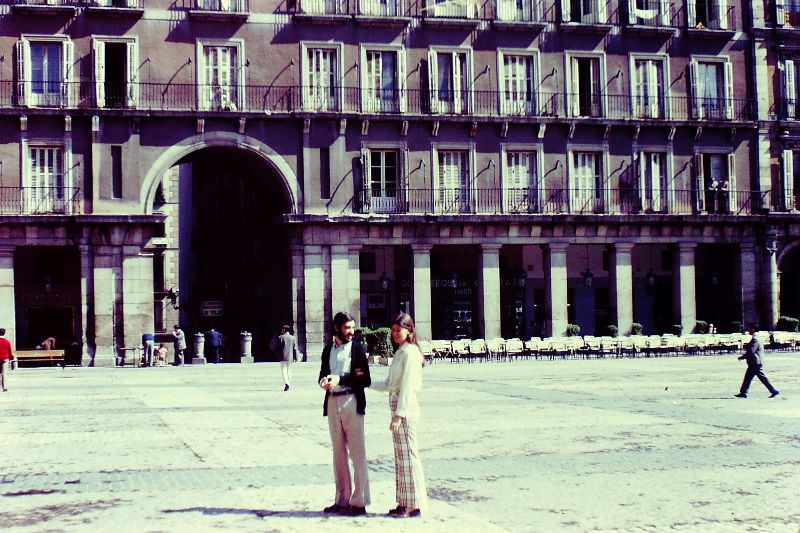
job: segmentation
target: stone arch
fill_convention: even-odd
[[[779,252],[777,259],[777,264],[779,272],[782,271],[782,266],[785,259],[793,253],[796,248],[800,247],[800,240],[796,240],[789,243]]]
[[[301,197],[302,193],[295,173],[282,156],[266,144],[256,139],[242,134],[230,132],[213,132],[205,134],[200,134],[189,137],[170,147],[162,153],[151,166],[142,184],[140,195],[140,201],[143,207],[144,214],[152,214],[152,208],[155,195],[162,176],[180,160],[193,152],[210,147],[231,147],[241,149],[254,154],[266,162],[276,173],[281,179],[290,204],[292,214],[300,213]]]

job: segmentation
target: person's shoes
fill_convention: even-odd
[[[392,509],[388,511],[388,515],[393,516],[393,515],[397,515],[405,512],[406,508],[402,506],[398,505],[397,507]]]
[[[365,507],[352,506],[348,506],[347,511],[342,514],[349,516],[359,516],[368,514]]]
[[[285,392],[289,390],[289,385],[287,384],[285,384],[284,391]]]
[[[393,517],[398,518],[406,518],[421,517],[421,509],[408,510],[404,508],[402,512],[392,515]]]
[[[769,398],[773,398],[777,396],[780,392],[778,390],[774,390],[770,395]]]
[[[348,510],[348,506],[344,505],[334,504],[324,508],[322,513],[333,514],[344,514]]]
[[[741,398],[747,398],[747,394],[745,393],[739,393],[733,396]]]

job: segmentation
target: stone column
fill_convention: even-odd
[[[616,324],[618,328],[619,335],[625,335],[629,334],[633,321],[633,285],[632,252],[634,244],[630,243],[615,243],[614,248],[614,255],[613,270],[611,278],[613,302],[616,310]]]
[[[79,246],[80,251],[81,271],[81,323],[80,327],[81,331],[81,340],[84,358],[82,360],[82,364],[89,364],[94,353],[94,327],[93,323],[94,317],[93,269],[93,259],[91,246],[83,244]]]
[[[348,304],[351,314],[354,318],[358,327],[361,323],[361,297],[360,274],[360,246],[350,245],[348,252],[349,267],[348,271],[349,275],[348,280]]]
[[[481,244],[480,285],[481,291],[480,295],[481,299],[480,312],[481,330],[485,339],[502,338],[501,329],[500,275],[500,254],[501,244]]]
[[[320,357],[325,342],[328,338],[325,311],[326,290],[324,257],[322,247],[318,245],[306,245],[304,249],[303,271],[304,275],[304,302],[305,312],[304,335],[306,340],[305,351],[308,361],[318,361]]]
[[[568,322],[568,294],[567,271],[567,250],[569,245],[565,243],[552,243],[547,245],[546,256],[546,295],[548,311],[546,326],[547,334],[552,337],[560,337],[565,335]]]
[[[411,244],[413,269],[412,276],[413,289],[412,314],[419,339],[432,340],[431,288],[431,245],[425,245]]]
[[[304,285],[304,259],[303,246],[299,245],[292,245],[290,249],[291,253],[291,262],[290,266],[292,279],[291,280],[292,316],[294,323],[294,329],[298,344],[299,349],[305,355],[305,347],[306,342],[305,331],[305,304],[304,300],[305,296]]]
[[[138,253],[134,255],[128,255],[135,250],[128,250],[122,261],[123,312],[124,336],[124,347],[136,347],[141,345],[141,337],[144,332],[154,333],[153,304],[153,255],[149,253]]]
[[[675,271],[677,275],[674,285],[675,290],[674,299],[674,306],[677,316],[676,318],[682,327],[682,334],[688,334],[692,333],[696,324],[696,292],[695,254],[697,243],[679,243]]]
[[[766,279],[767,311],[765,319],[767,323],[760,326],[767,327],[771,330],[775,327],[780,315],[779,286],[779,278],[777,260],[777,252],[773,253],[767,253],[766,258]]]
[[[117,314],[117,308],[118,288],[121,283],[120,276],[120,269],[117,265],[118,256],[111,249],[98,247],[95,254],[93,272],[94,330],[95,353],[91,363],[94,366],[114,366],[118,341],[116,337],[117,327],[117,321],[122,319]]]
[[[17,349],[16,338],[16,318],[15,295],[14,266],[14,247],[0,247],[0,303],[0,327],[5,328],[7,332],[5,336],[11,344],[13,349]]]
[[[750,242],[744,242],[740,244],[740,255],[739,268],[740,280],[741,320],[745,328],[752,322],[758,324],[758,287],[757,250],[754,243]]]
[[[344,311],[352,314],[350,307],[349,287],[350,283],[350,268],[349,247],[346,245],[335,245],[331,246],[330,255],[331,289],[331,297],[332,315]]]

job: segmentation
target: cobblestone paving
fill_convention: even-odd
[[[489,532],[496,531],[800,531],[800,354],[767,354],[765,371],[782,394],[773,400],[756,380],[747,400],[733,398],[745,369],[733,356],[651,359],[456,364],[438,363],[426,368],[421,435],[432,510],[419,520],[397,521],[382,515],[394,505],[393,455],[388,430],[388,402],[382,394],[368,392],[367,443],[372,491],[371,515],[356,519],[324,516],[318,511],[332,501],[333,488],[327,425],[321,415],[322,393],[316,385],[316,364],[296,364],[293,388],[284,394],[278,364],[132,369],[23,369],[10,374],[10,393],[0,395],[0,531],[144,531],[148,532],[369,530]],[[386,368],[374,367],[375,377],[385,375]]]

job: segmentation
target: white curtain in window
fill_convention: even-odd
[[[25,201],[25,211],[29,213],[38,213],[61,212],[64,207],[64,179],[63,150],[59,147],[29,147],[29,172],[28,178],[29,186]]]

